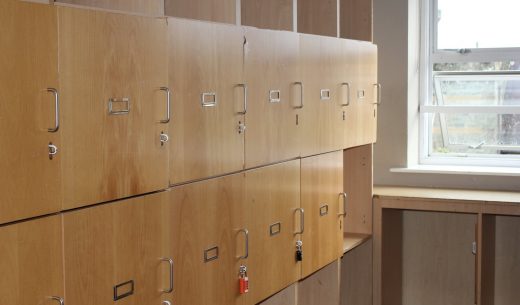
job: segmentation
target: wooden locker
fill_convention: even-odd
[[[301,159],[301,206],[305,212],[305,229],[302,236],[303,246],[302,278],[306,277],[321,268],[339,258],[343,255],[343,228],[344,204],[343,181],[343,155],[341,151]]]
[[[164,0],[165,4],[165,15],[167,16],[202,20],[235,24],[237,23],[237,13],[236,0]]]
[[[242,28],[234,26],[214,24],[170,18],[168,22],[169,34],[169,71],[173,100],[172,139],[170,146],[171,153],[170,176],[172,184],[215,176],[242,170],[244,165],[244,135],[246,100],[246,87],[243,80],[243,49],[244,37]]]
[[[247,304],[253,305],[258,303],[293,283],[299,280],[301,273],[301,263],[295,260],[296,243],[300,237],[298,232],[301,228],[299,208],[300,204],[300,160],[288,162],[245,172],[246,188],[246,206],[248,225],[250,232],[250,255],[248,259],[248,272],[250,283],[250,291],[247,295]]]
[[[277,30],[295,31],[293,23],[294,23],[294,6],[296,2],[293,0],[241,0],[241,24],[244,26],[251,26],[259,28],[263,28]]]
[[[313,305],[317,304],[322,305],[337,305],[340,301],[340,285],[341,265],[341,261],[335,261],[298,283],[298,305]]]
[[[60,81],[63,91],[62,97],[64,141],[63,145],[64,201],[65,209],[142,194],[166,188],[168,184],[168,168],[169,146],[165,142],[168,138],[169,125],[167,77],[167,20],[60,7],[58,11],[60,26]]]
[[[0,275],[0,304],[25,304],[60,305],[60,301],[64,301],[63,272],[62,262],[63,258],[62,245],[61,216],[53,216],[2,227],[0,229]]]
[[[205,305],[210,304],[241,305],[245,304],[245,297],[239,294],[239,269],[241,265],[248,266],[248,233],[245,219],[244,198],[244,174],[236,174],[223,177],[176,187],[171,190],[168,208],[168,213],[173,235],[175,270],[175,291],[174,299],[177,304]]]
[[[358,112],[358,116],[363,119],[358,124],[357,135],[361,137],[357,145],[361,145],[375,143],[377,139],[377,116],[378,106],[377,104],[380,100],[381,89],[378,84],[377,75],[377,46],[369,42],[359,42],[359,64],[358,68],[359,82],[357,97],[358,97],[358,104],[357,106],[362,108]]]
[[[301,142],[302,156],[308,156],[343,149],[343,110],[341,105],[342,101],[339,93],[341,89],[341,74],[337,64],[341,58],[341,41],[334,38],[309,35],[300,35],[300,62],[304,87],[304,105],[300,121],[303,128],[303,133]]]
[[[246,117],[247,124],[245,146],[245,159],[246,169],[258,166],[298,157],[300,153],[300,140],[302,128],[298,121],[301,114],[301,85],[296,83],[301,81],[300,76],[298,57],[299,51],[299,35],[291,32],[260,30],[252,28],[246,28],[246,43],[244,47],[245,65],[245,76],[248,86],[248,111]]]
[[[59,211],[61,205],[60,197],[61,183],[61,131],[58,127],[56,98],[59,90],[58,81],[57,19],[55,9],[47,5],[27,3],[13,0],[8,0],[0,2],[0,48],[2,52],[0,59],[0,140],[3,144],[0,154],[0,192],[0,224]],[[57,147],[57,155],[51,156],[55,147]]]
[[[297,27],[298,32],[319,35],[323,35],[335,37],[338,37],[338,25],[339,21],[338,16],[338,0],[297,0],[297,20],[298,24]]]
[[[171,248],[163,244],[163,236],[169,228],[162,223],[163,201],[167,199],[163,193],[160,193],[66,213],[63,217],[65,257],[65,280],[67,303],[79,305],[96,304],[101,305],[118,303],[126,305],[137,304],[158,304],[170,298],[173,284],[169,277],[173,262]]]
[[[164,0],[51,0],[51,2],[62,3],[84,6],[92,7],[110,10],[121,11],[140,14],[144,15],[148,15],[160,17],[164,16]]]

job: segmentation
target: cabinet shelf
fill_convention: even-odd
[[[343,247],[344,253],[346,253],[358,247],[371,238],[371,235],[367,234],[349,233],[344,233],[343,242]]]

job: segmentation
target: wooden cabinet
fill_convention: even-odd
[[[372,235],[372,218],[373,210],[372,205],[373,169],[372,161],[373,151],[373,147],[371,143],[367,145],[351,148],[344,151],[344,169],[343,173],[344,181],[344,189],[347,195],[346,206],[346,211],[344,230],[345,233],[354,234],[361,234]]]
[[[340,37],[357,40],[372,41],[373,37],[373,1],[361,0],[339,0]]]
[[[57,305],[64,296],[62,259],[62,241],[61,216],[53,216],[2,227],[0,229],[0,278],[0,304],[28,304]]]
[[[342,101],[339,93],[342,89],[341,70],[339,64],[342,50],[341,41],[334,38],[309,35],[300,35],[300,63],[304,87],[304,107],[300,122],[303,126],[302,149],[302,156],[307,156],[342,149],[344,145],[342,140],[344,127]]]
[[[340,279],[341,263],[338,259],[327,265],[325,267],[303,280],[298,285],[298,305],[313,305],[317,304],[324,305],[335,305],[339,304],[340,292]]]
[[[58,128],[55,94],[58,94],[57,23],[56,10],[48,5],[34,4],[11,0],[0,2],[0,49],[2,53],[0,57],[0,140],[3,144],[0,154],[0,196],[0,224],[34,216],[55,212],[60,209],[61,171],[62,153],[61,132]],[[57,155],[51,155],[54,151],[54,145],[57,149]]]
[[[297,12],[298,32],[336,37],[338,36],[338,0],[297,0]]]
[[[174,259],[176,263],[175,272],[175,304],[245,304],[245,296],[239,295],[239,269],[242,264],[248,266],[247,232],[244,204],[244,174],[236,174],[230,176],[189,184],[173,188],[170,193],[168,210],[169,220],[173,231]]]
[[[343,176],[343,160],[342,151],[301,159],[301,206],[305,212],[305,230],[302,236],[304,257],[302,265],[302,277],[305,277],[335,260],[343,255],[343,217],[344,209]]]
[[[290,31],[294,30],[296,16],[294,16],[294,6],[296,2],[293,0],[241,0],[241,24],[247,26],[253,26],[259,28]]]
[[[377,84],[377,47],[369,42],[362,42],[350,40],[343,40],[343,63],[346,68],[342,72],[342,83],[343,105],[347,105],[342,108],[346,113],[346,118],[343,136],[344,146],[346,148],[359,146],[376,142],[377,122],[377,105],[380,93],[380,88]]]
[[[243,49],[244,37],[242,29],[238,27],[169,18],[168,22],[170,47],[169,48],[169,63],[170,85],[172,92],[172,123],[170,176],[172,184],[215,176],[241,170],[244,166],[244,144],[246,97],[247,90],[243,78]]]
[[[235,0],[164,0],[166,16],[186,18],[202,20],[235,24],[237,23],[237,1]]]
[[[344,254],[341,260],[340,303],[342,305],[373,305],[372,290],[373,277],[372,276],[372,258],[373,249],[371,239],[359,245],[359,246]]]
[[[55,1],[57,3],[63,3],[75,5],[85,6],[98,8],[110,10],[122,11],[160,17],[164,16],[164,0],[52,0],[51,3]]]
[[[245,145],[245,159],[246,169],[258,166],[298,157],[300,153],[300,139],[302,135],[302,127],[299,123],[300,109],[303,97],[301,85],[296,83],[301,81],[298,58],[299,50],[299,35],[295,33],[278,31],[259,30],[252,28],[246,28],[245,36],[247,41],[244,47],[246,84],[248,84],[248,111],[246,117],[247,127]]]
[[[297,281],[300,277],[301,267],[295,256],[296,248],[296,243],[299,238],[298,232],[301,228],[299,209],[300,205],[300,161],[296,160],[280,164],[248,171],[245,173],[246,189],[246,203],[245,208],[247,212],[248,226],[250,237],[250,251],[248,261],[248,273],[250,281],[250,291],[247,295],[247,304],[254,305],[284,288]]]
[[[161,304],[162,301],[171,299],[171,289],[174,282],[170,282],[169,273],[173,270],[168,259],[172,259],[172,251],[168,244],[163,244],[164,236],[172,229],[162,224],[162,219],[164,194],[160,193],[67,213],[63,215],[65,258],[65,282],[67,303],[80,305],[87,304],[112,304],[116,301],[123,304]]]
[[[168,134],[167,91],[160,89],[167,85],[167,29],[166,20],[59,7],[58,12],[60,25],[59,38],[60,82],[62,90],[63,130],[63,145],[64,205],[65,209],[146,193],[166,188],[168,184],[168,166],[169,146],[162,142]]]

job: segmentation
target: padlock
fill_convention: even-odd
[[[303,243],[301,240],[298,240],[296,243],[296,261],[302,261],[303,259],[303,253],[302,249]]]
[[[240,294],[244,294],[249,292],[249,282],[247,274],[247,267],[242,265],[239,270],[239,292]]]

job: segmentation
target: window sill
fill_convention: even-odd
[[[493,176],[516,176],[520,177],[520,168],[494,167],[487,167],[465,166],[450,166],[428,165],[416,165],[403,168],[391,168],[390,172],[396,173],[425,174],[438,174],[461,175]]]

